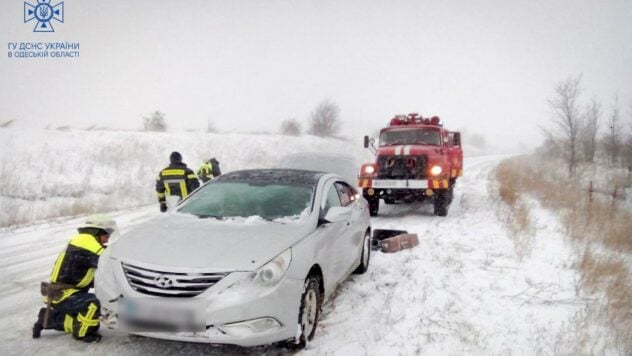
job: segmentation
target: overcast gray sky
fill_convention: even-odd
[[[549,119],[546,98],[551,96],[556,82],[583,73],[584,100],[595,96],[607,108],[618,93],[623,114],[628,115],[632,100],[632,0],[429,1],[237,1],[122,1],[108,0],[94,1],[64,0],[65,23],[53,22],[55,33],[32,33],[34,22],[23,23],[23,0],[5,0],[0,15],[0,43],[5,49],[0,56],[0,121],[16,118],[18,125],[42,128],[49,124],[85,127],[97,123],[119,128],[140,128],[142,117],[157,109],[163,111],[172,129],[204,128],[210,118],[220,130],[276,131],[283,119],[294,117],[305,123],[315,104],[327,97],[340,105],[346,135],[370,134],[385,124],[393,114],[413,112],[442,117],[447,126],[486,134],[489,140],[504,146],[538,143],[542,138],[537,126]],[[8,42],[47,42],[52,41],[80,42],[80,59],[7,58]]]

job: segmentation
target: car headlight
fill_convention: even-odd
[[[289,267],[292,257],[291,249],[288,249],[267,263],[256,271],[255,279],[254,280],[258,283],[264,286],[273,286],[280,282],[280,281],[287,271]]]
[[[442,167],[437,165],[436,165],[432,167],[430,171],[431,175],[436,176],[442,173]]]
[[[375,170],[374,166],[370,165],[368,165],[364,167],[364,173],[368,174],[372,174],[376,171]]]

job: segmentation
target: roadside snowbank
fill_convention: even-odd
[[[112,211],[155,203],[155,180],[157,173],[169,163],[169,154],[173,151],[179,151],[190,168],[196,171],[205,159],[217,157],[223,172],[242,169],[275,167],[282,156],[298,152],[343,152],[359,159],[358,163],[371,157],[362,146],[361,137],[354,141],[303,136],[237,134],[130,132],[114,131],[60,131],[13,129],[2,129],[0,133],[0,179],[0,227],[24,223],[61,216],[74,216],[99,211]]]

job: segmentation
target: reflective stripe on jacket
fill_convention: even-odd
[[[196,174],[183,163],[175,163],[170,165],[159,173],[156,182],[156,189],[158,200],[161,203],[166,201],[166,196],[178,196],[184,199],[194,190],[200,186]]]

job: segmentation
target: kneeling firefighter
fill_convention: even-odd
[[[99,256],[103,253],[110,236],[116,229],[116,222],[103,215],[96,214],[87,218],[86,222],[78,229],[78,233],[69,242],[65,250],[60,253],[55,263],[49,282],[42,282],[41,290],[47,307],[40,309],[37,321],[33,327],[33,338],[39,338],[43,329],[52,329],[72,334],[75,339],[87,342],[97,342],[101,340],[101,335],[97,332],[99,328],[100,304],[94,293],[89,293],[89,289],[93,287],[94,275],[98,264]]]

